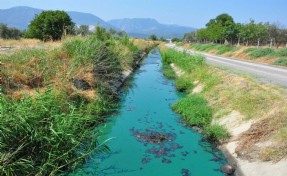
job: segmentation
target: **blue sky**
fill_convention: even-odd
[[[162,23],[169,24],[175,24],[199,28],[203,27],[211,19],[222,13],[227,13],[234,17],[234,21],[243,23],[248,22],[250,18],[254,19],[257,22],[278,22],[286,27],[287,25],[287,0],[0,0],[0,9],[4,9],[16,6],[28,6],[48,10],[63,10],[84,12],[91,13],[105,20],[124,18],[153,18]]]

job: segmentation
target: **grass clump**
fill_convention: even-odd
[[[14,100],[3,96],[0,101],[1,109],[1,123],[0,127],[1,133],[0,138],[1,142],[0,146],[1,156],[1,161],[0,172],[5,175],[13,174],[22,175],[46,175],[60,173],[64,170],[72,170],[77,166],[95,150],[106,150],[107,148],[100,148],[96,141],[96,135],[93,131],[93,126],[98,123],[99,116],[85,112],[83,108],[75,104],[66,102],[61,95],[55,94],[51,89],[47,89],[44,93],[40,93],[35,97],[26,97],[19,101]],[[94,113],[99,114],[104,112],[95,111]]]
[[[215,53],[220,55],[223,54],[227,52],[231,52],[237,50],[237,47],[235,47],[231,45],[227,45],[211,44],[192,44],[191,43],[190,48],[195,50],[198,51],[208,52],[213,50],[217,52]]]
[[[274,55],[278,57],[287,57],[287,48],[284,48],[280,49],[277,51],[276,52]]]
[[[287,66],[287,58],[280,58],[278,59],[274,62],[271,64],[282,66]]]
[[[219,55],[226,53],[227,52],[231,52],[236,50],[236,47],[229,45],[218,45],[216,48],[217,52],[215,53]]]
[[[243,51],[243,53],[247,54],[252,52],[256,50],[258,48],[254,48],[250,47],[252,48],[248,48]]]
[[[230,134],[228,132],[223,126],[217,124],[213,124],[209,126],[205,129],[205,134],[210,140],[215,141],[221,141],[226,139],[229,138]]]
[[[191,48],[198,51],[203,51],[208,52],[214,49],[216,45],[214,44],[191,44],[190,47]]]
[[[207,101],[202,97],[198,95],[192,95],[182,99],[177,102],[172,106],[174,110],[178,113],[180,113],[183,117],[190,125],[195,126],[203,127],[210,124],[212,119],[212,112],[211,108],[207,105]]]
[[[183,77],[178,77],[180,78],[176,79],[175,87],[176,85],[177,90],[183,92],[190,93],[194,87],[194,85],[192,81],[187,77],[181,76]]]
[[[175,79],[176,77],[176,75],[172,68],[167,64],[163,64],[162,67],[162,71],[165,76],[170,79]]]
[[[185,44],[182,42],[178,42],[177,41],[176,46],[183,46]]]
[[[259,57],[269,56],[275,53],[275,51],[273,49],[269,48],[258,48],[254,50],[251,52],[250,52],[249,56],[254,59],[261,58]]]

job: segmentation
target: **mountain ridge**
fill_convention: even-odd
[[[165,37],[165,38],[169,37],[173,38],[174,37],[183,37],[184,33],[191,32],[195,30],[195,28],[182,26],[178,25],[168,24],[164,24],[160,23],[156,20],[151,18],[125,18],[121,19],[117,19],[109,20],[108,23],[120,29],[125,31],[129,34],[130,33],[136,33],[146,35],[156,34],[159,37]]]
[[[0,23],[2,23],[6,24],[10,27],[15,27],[21,30],[27,29],[29,24],[34,17],[39,14],[45,10],[24,6],[18,6],[7,9],[0,9]],[[109,28],[115,28],[108,23],[103,20],[95,15],[89,13],[85,13],[73,11],[66,11],[69,15],[71,17],[72,21],[78,25],[98,25],[102,27]]]
[[[185,33],[190,32],[195,30],[195,28],[188,27],[176,25],[164,24],[159,23],[157,20],[150,18],[130,18],[116,19],[105,21],[100,18],[94,14],[74,11],[66,11],[70,16],[73,22],[79,25],[86,25],[90,26],[90,29],[94,29],[95,26],[98,25],[107,29],[113,28],[113,29],[126,31],[129,36],[133,37],[142,38],[146,38],[153,34],[157,35],[157,37],[171,38],[178,37],[182,37]],[[0,23],[6,24],[10,27],[15,27],[21,30],[27,29],[29,24],[34,17],[39,14],[45,10],[24,6],[17,6],[7,9],[0,9]]]

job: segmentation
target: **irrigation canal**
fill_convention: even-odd
[[[148,56],[139,70],[134,75],[127,91],[122,93],[121,109],[119,109],[117,114],[108,118],[109,122],[97,128],[102,134],[99,142],[112,138],[107,144],[111,151],[110,153],[102,154],[94,154],[92,158],[80,169],[73,175],[126,176],[216,176],[224,175],[220,170],[220,166],[227,162],[220,151],[213,149],[211,144],[203,140],[202,135],[197,133],[191,128],[184,125],[180,120],[180,116],[172,111],[171,105],[184,95],[176,91],[173,81],[165,78],[161,71],[161,57],[158,50],[153,50]]]

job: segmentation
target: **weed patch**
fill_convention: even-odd
[[[274,65],[287,66],[287,58],[280,58],[278,59],[274,62],[273,63]]]
[[[175,111],[183,116],[183,117],[190,125],[195,126],[203,127],[210,124],[212,119],[212,111],[210,107],[208,107],[207,102],[204,98],[198,95],[192,95],[182,99],[177,102],[172,106]]]
[[[216,124],[215,124],[208,126],[205,130],[205,134],[210,140],[215,141],[221,141],[226,139],[229,138],[230,134],[227,131],[223,126]]]
[[[264,56],[268,56],[274,54],[275,52],[273,49],[269,48],[259,48],[255,50],[254,50],[248,55],[252,56],[250,57],[256,59]]]
[[[176,85],[177,90],[183,92],[190,93],[194,87],[194,85],[191,80],[187,77],[181,76],[183,77],[178,77],[180,78],[176,79],[175,87]]]

